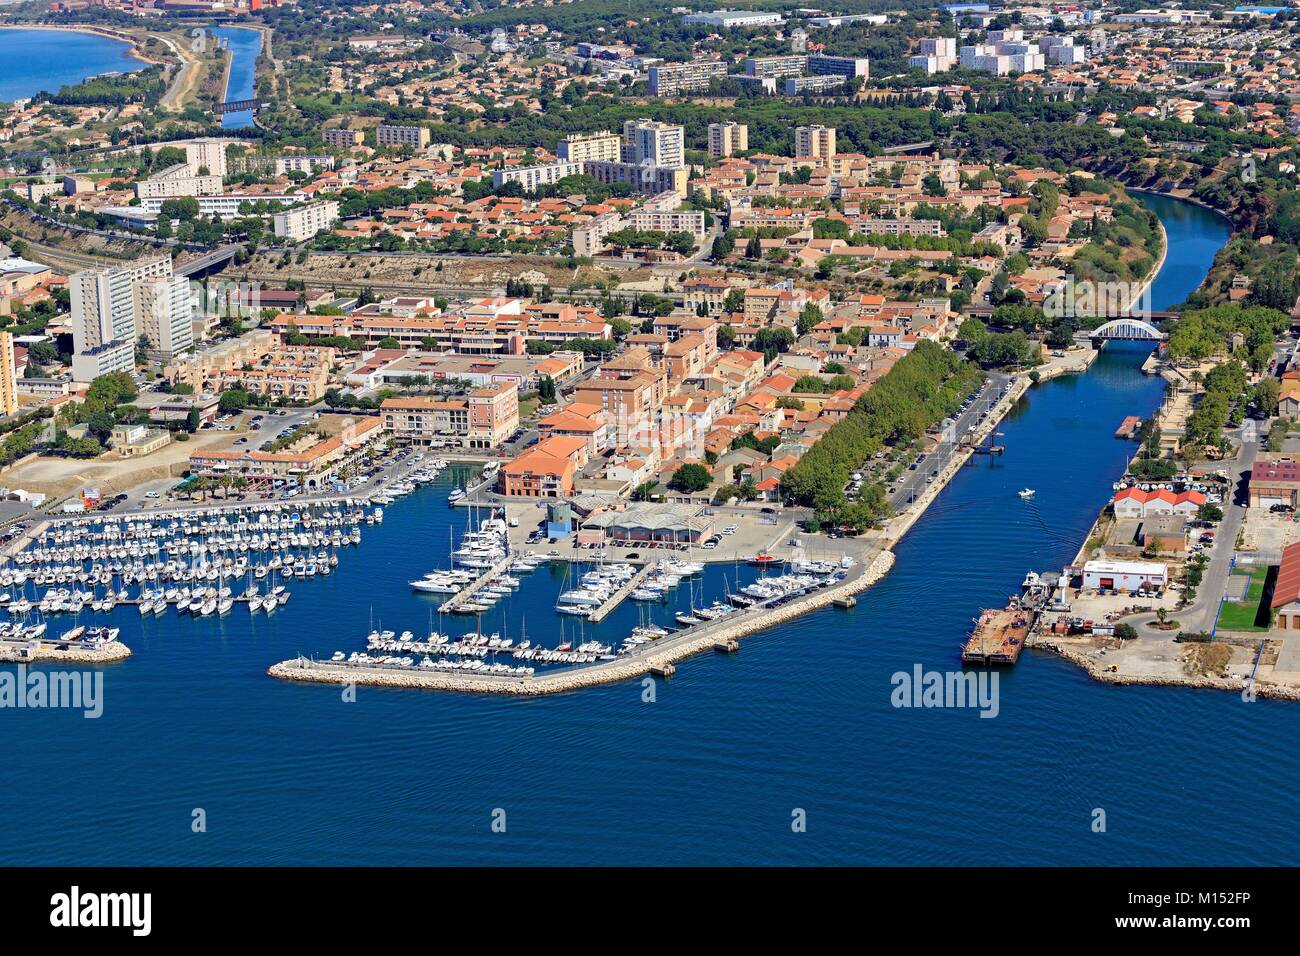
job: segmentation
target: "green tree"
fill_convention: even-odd
[[[97,411],[92,414],[86,423],[89,434],[96,438],[101,444],[106,443],[111,436],[112,431],[116,424],[112,413],[105,411]]]
[[[712,483],[712,477],[707,468],[702,465],[691,463],[680,466],[670,480],[669,487],[675,490],[692,493],[704,490]]]
[[[219,409],[222,414],[233,414],[242,411],[249,406],[250,397],[247,391],[241,387],[237,387],[226,390],[222,393],[219,400]]]

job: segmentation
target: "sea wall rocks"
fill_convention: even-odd
[[[1147,685],[1232,691],[1239,694],[1245,690],[1249,682],[1241,677],[1222,678],[1206,676],[1186,676],[1131,674],[1108,670],[1110,664],[1101,662],[1076,648],[1048,640],[1037,640],[1033,645],[1034,649],[1048,650],[1079,666],[1093,678],[1101,682],[1119,685]],[[1300,689],[1272,684],[1257,679],[1253,685],[1256,696],[1300,702]]]
[[[112,641],[96,648],[74,647],[63,649],[51,646],[38,646],[27,653],[28,645],[20,644],[0,647],[0,662],[15,663],[49,662],[85,664],[101,664],[117,662],[130,657],[132,652],[127,646],[119,641]]]

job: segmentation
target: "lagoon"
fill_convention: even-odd
[[[131,55],[129,43],[96,34],[61,30],[27,29],[7,29],[0,29],[0,101],[8,102],[32,96],[41,91],[55,93],[63,86],[76,84],[88,78],[114,72],[132,72],[143,68],[145,64]]]

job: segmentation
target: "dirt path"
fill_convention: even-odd
[[[174,77],[170,86],[159,102],[160,108],[178,112],[184,108],[185,101],[191,97],[202,69],[202,61],[190,51],[167,36],[158,36],[159,40],[164,43],[179,60],[181,64]]]

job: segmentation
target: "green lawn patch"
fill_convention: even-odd
[[[1269,581],[1271,570],[1267,567],[1258,567],[1251,571],[1245,598],[1240,601],[1222,602],[1216,626],[1221,629],[1246,632],[1267,632],[1271,626],[1271,613],[1270,602],[1265,600],[1266,595],[1271,595],[1272,588]]]

